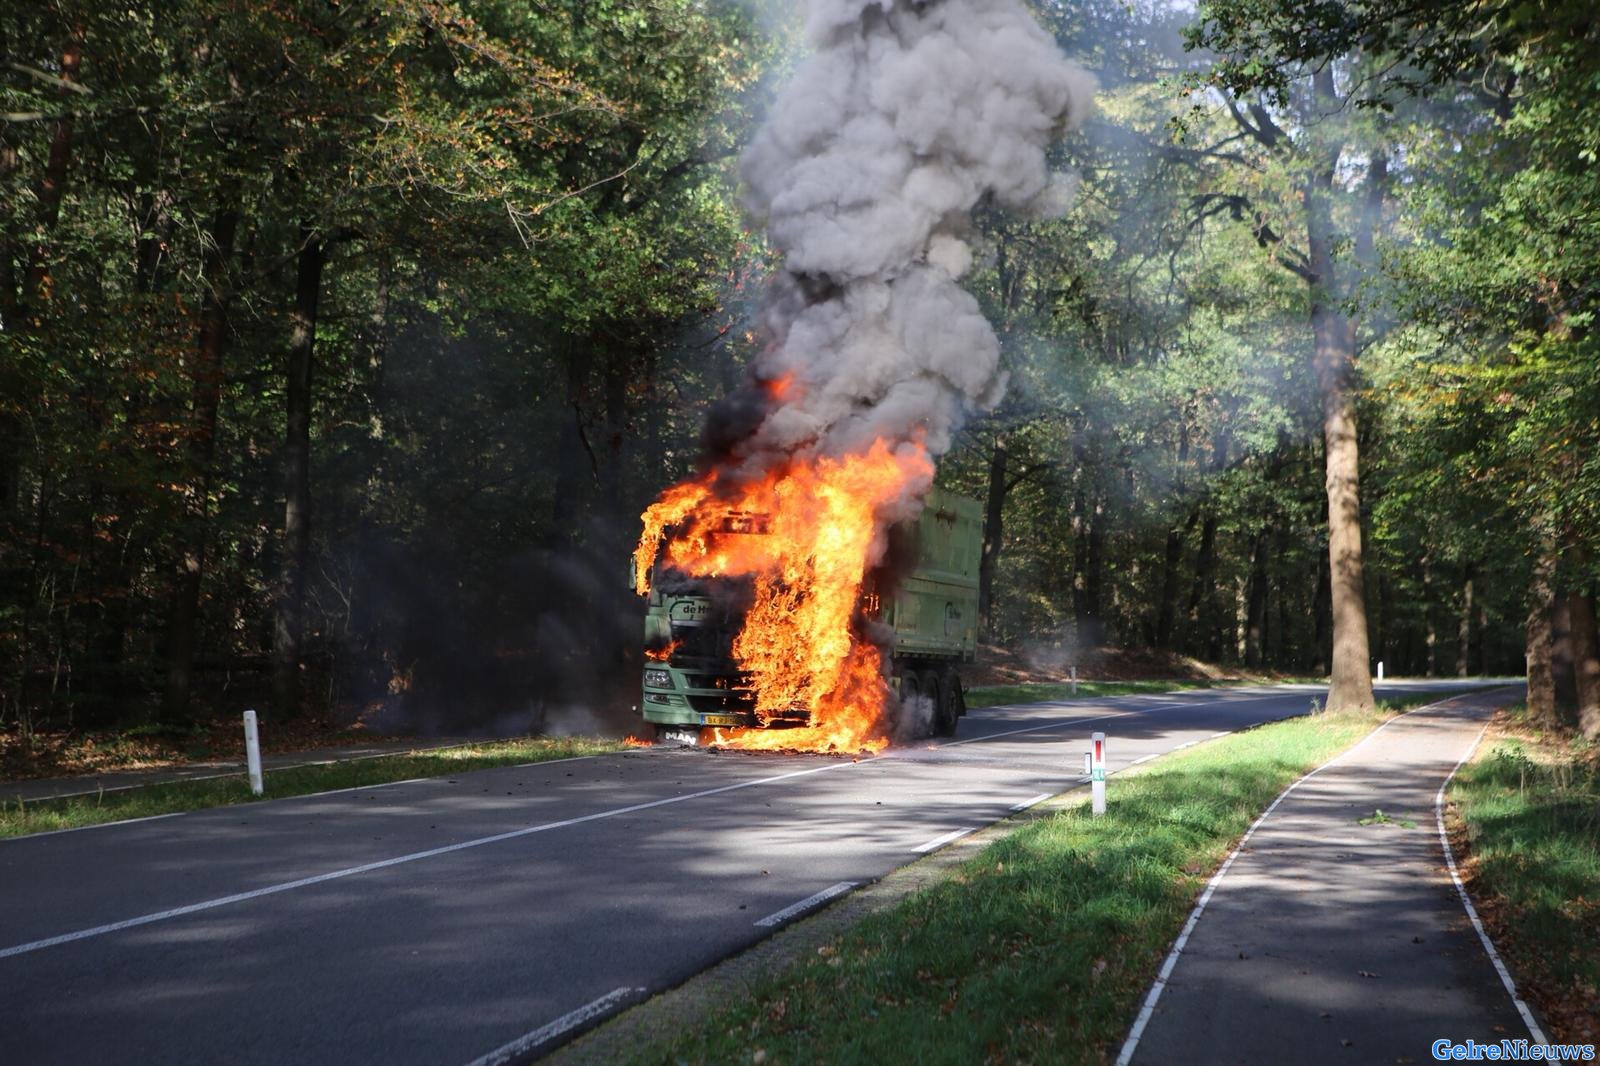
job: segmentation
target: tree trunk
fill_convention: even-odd
[[[1547,541],[1540,546],[1533,570],[1528,593],[1528,611],[1525,628],[1527,686],[1527,706],[1530,718],[1542,728],[1554,728],[1558,721],[1552,660],[1553,640],[1553,579],[1556,563],[1553,546]]]
[[[37,192],[40,232],[49,232],[58,219],[71,161],[74,132],[74,120],[70,112],[55,123],[42,181]],[[41,240],[31,251],[24,289],[24,297],[36,317],[51,296],[52,276],[47,245]],[[77,83],[81,64],[84,27],[79,24],[73,26],[63,49],[59,77],[65,83]],[[61,88],[62,95],[69,94],[69,89]]]
[[[314,349],[325,255],[319,234],[302,223],[287,371],[285,469],[285,501],[283,547],[275,626],[273,696],[277,713],[287,718],[299,712],[303,650],[306,577],[310,554],[311,495],[310,490],[310,429]]]
[[[1262,528],[1252,540],[1250,566],[1246,599],[1245,662],[1251,669],[1259,669],[1263,661],[1266,632],[1268,583],[1267,563],[1268,543],[1268,529]]]
[[[1328,709],[1364,711],[1373,707],[1365,600],[1359,489],[1359,464],[1354,389],[1355,323],[1334,308],[1318,304],[1313,311],[1317,371],[1322,390],[1328,508],[1330,583],[1333,645]]]
[[[1090,510],[1087,543],[1087,573],[1085,585],[1085,605],[1088,616],[1100,627],[1104,620],[1104,604],[1105,506],[1103,498],[1096,494],[1093,506]]]
[[[1597,632],[1594,599],[1590,592],[1572,592],[1570,599],[1571,637],[1573,648],[1577,690],[1577,712],[1579,728],[1585,737],[1591,740],[1600,740],[1600,646],[1597,642]]]
[[[236,208],[221,210],[212,224],[203,269],[204,298],[191,381],[191,422],[188,445],[188,473],[185,497],[185,516],[169,614],[166,655],[167,675],[161,713],[169,722],[189,719],[200,592],[204,572],[208,532],[208,499],[218,415],[224,375],[223,360],[228,328],[228,268],[239,218]]]
[[[1176,612],[1183,547],[1187,537],[1199,520],[1199,510],[1194,508],[1190,513],[1184,526],[1170,528],[1167,534],[1163,563],[1161,599],[1156,630],[1156,646],[1163,650],[1174,650],[1172,646],[1176,622]]]
[[[1172,526],[1167,532],[1162,572],[1161,593],[1155,632],[1155,647],[1170,651],[1176,617],[1179,575],[1184,542],[1198,520],[1198,508],[1191,508],[1186,522],[1183,527]],[[1189,435],[1187,425],[1181,425],[1174,481],[1176,494],[1180,500],[1185,496],[1185,477],[1189,455]]]
[[[1472,620],[1474,605],[1474,572],[1472,564],[1468,564],[1462,587],[1461,605],[1458,621],[1458,645],[1456,673],[1458,677],[1467,677],[1470,672],[1470,660]]]
[[[993,633],[994,578],[1003,542],[1003,508],[1006,492],[1008,457],[1006,438],[1003,434],[996,437],[990,460],[979,571],[979,613],[985,632]]]
[[[1312,609],[1314,622],[1313,633],[1312,661],[1315,672],[1319,674],[1328,674],[1331,655],[1331,577],[1329,567],[1319,566],[1317,570],[1318,578],[1314,593]]]
[[[1328,710],[1361,711],[1374,707],[1366,614],[1359,488],[1359,453],[1356,412],[1356,325],[1342,310],[1334,256],[1335,233],[1331,202],[1336,156],[1308,177],[1304,187],[1312,297],[1311,316],[1314,338],[1314,368],[1322,402],[1329,536],[1329,558],[1333,645]],[[1319,96],[1332,94],[1332,73],[1327,68],[1315,75]]]
[[[1425,553],[1421,561],[1421,575],[1423,591],[1424,638],[1425,658],[1424,665],[1426,677],[1433,678],[1437,676],[1437,632],[1433,607],[1433,585],[1431,557]]]
[[[9,232],[0,229],[0,331],[13,331],[21,327],[16,313],[18,304],[17,277],[18,244]],[[8,128],[0,124],[0,189],[8,185],[10,176],[20,165],[18,149],[6,139]]]

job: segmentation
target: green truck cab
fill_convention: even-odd
[[[917,519],[891,529],[888,559],[865,583],[860,611],[869,625],[876,625],[897,697],[895,733],[903,737],[952,734],[965,709],[959,667],[974,660],[978,620],[978,570],[981,553],[982,509],[977,502],[935,488]],[[754,699],[730,652],[741,620],[705,588],[686,583],[652,581],[645,618],[642,718],[664,736],[695,740],[700,730],[721,727],[761,728],[752,708]],[[725,533],[760,537],[766,526],[760,516],[729,515]],[[799,708],[764,723],[768,729],[807,725],[808,709]]]

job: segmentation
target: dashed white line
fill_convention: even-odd
[[[803,899],[753,923],[759,927],[773,927],[851,891],[857,886],[859,882],[841,882]]]
[[[827,772],[857,764],[840,762],[632,805],[478,838],[221,897],[0,949],[1,959],[183,916],[223,906],[460,851],[549,831],[794,778]]]
[[[1129,765],[1138,765],[1154,759],[1158,757],[1159,753],[1150,753],[1132,761]]]
[[[1513,979],[1487,933],[1459,875],[1452,848],[1447,835],[1444,817],[1444,801],[1447,788],[1461,767],[1477,748],[1488,728],[1486,723],[1472,744],[1440,786],[1435,798],[1436,826],[1450,874],[1471,923],[1477,933],[1481,943],[1511,999],[1526,1025],[1534,1042],[1541,1045],[1549,1043],[1525,1002],[1518,993]]]
[[[1020,812],[1051,798],[1052,793],[1042,793],[1012,805],[1009,809],[1012,812]]]
[[[530,1051],[591,1021],[608,1013],[630,998],[647,990],[636,987],[623,987],[562,1016],[471,1062],[468,1066],[504,1066]]]
[[[968,827],[958,829],[939,836],[913,849],[918,853],[927,853],[942,847],[975,831],[975,828]]]

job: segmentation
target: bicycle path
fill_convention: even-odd
[[[1463,695],[1398,718],[1297,786],[1261,821],[1214,887],[1164,983],[1129,1037],[1118,1063],[1254,1064],[1292,1062],[1303,1065],[1431,1062],[1433,1042],[1536,1040],[1475,931],[1449,872],[1436,823],[1435,798],[1449,775],[1474,750],[1493,711],[1519,697],[1517,690]]]

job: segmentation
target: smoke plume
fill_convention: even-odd
[[[964,412],[992,408],[1004,391],[997,338],[973,297],[958,285],[973,263],[971,212],[984,199],[1027,218],[1053,218],[1067,209],[1075,181],[1048,169],[1046,151],[1054,139],[1083,122],[1095,87],[1092,77],[1068,60],[1018,0],[808,0],[806,35],[809,52],[741,160],[748,209],[783,258],[761,316],[770,344],[754,366],[753,385],[723,404],[706,435],[713,452],[754,474],[785,458],[861,453],[875,441],[920,445],[935,457],[945,452]]]

